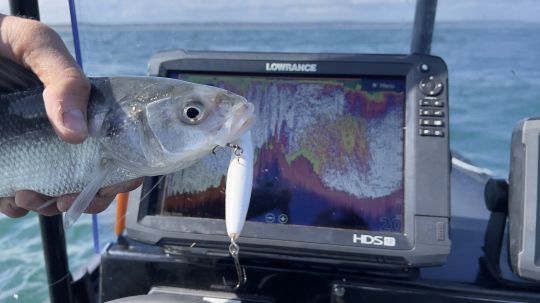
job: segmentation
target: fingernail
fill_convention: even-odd
[[[86,120],[81,110],[77,109],[75,109],[64,112],[63,119],[63,123],[65,127],[69,129],[73,132],[78,134],[85,135],[88,131]]]

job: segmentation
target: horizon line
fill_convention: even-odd
[[[413,25],[413,20],[409,21],[361,21],[326,20],[322,21],[294,21],[272,22],[250,21],[212,21],[202,22],[198,21],[170,22],[121,22],[115,23],[111,22],[107,23],[89,22],[79,22],[79,25],[102,26],[133,26],[156,25],[259,25],[263,26],[270,25],[314,25],[318,24],[351,25],[394,25],[408,24]],[[540,24],[540,21],[522,20],[516,20],[510,19],[506,20],[486,19],[482,20],[474,19],[465,19],[463,20],[446,20],[436,21],[435,25],[440,24],[479,23],[508,23],[531,24]],[[71,26],[70,22],[66,23],[46,23],[50,26]]]

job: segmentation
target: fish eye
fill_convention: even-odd
[[[202,120],[203,117],[205,112],[204,107],[202,103],[198,101],[194,101],[187,103],[183,110],[182,116],[182,120],[187,123],[190,124],[195,124]]]

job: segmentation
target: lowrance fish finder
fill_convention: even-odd
[[[257,118],[252,130],[255,153],[254,184],[246,224],[239,240],[243,258],[254,257],[333,264],[410,267],[431,266],[444,263],[450,250],[449,229],[449,176],[450,170],[447,67],[440,58],[422,55],[369,55],[215,52],[193,52],[181,50],[156,54],[149,63],[150,74],[221,87],[244,96],[255,105]],[[178,173],[145,180],[140,202],[129,204],[129,212],[139,214],[128,218],[127,229],[130,238],[146,242],[187,248],[195,246],[208,252],[226,249],[229,242],[224,223],[224,189],[230,151],[221,151]]]

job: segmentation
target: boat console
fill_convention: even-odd
[[[239,241],[241,262],[247,275],[247,283],[237,290],[234,286],[237,279],[234,263],[229,254],[224,218],[224,189],[229,153],[221,150],[189,168],[171,175],[147,178],[139,191],[131,194],[127,218],[127,233],[105,250],[100,267],[100,300],[126,302],[354,302],[361,300],[383,302],[538,302],[537,284],[520,278],[537,279],[538,252],[537,211],[535,207],[537,183],[522,180],[537,180],[539,120],[526,121],[515,133],[510,190],[506,180],[496,180],[484,171],[449,151],[448,77],[445,63],[438,57],[426,55],[374,55],[208,52],[178,50],[156,54],[150,62],[150,74],[218,86],[243,95],[256,105],[257,120],[252,129],[255,152],[254,183],[246,224]],[[507,217],[510,223],[509,251],[505,236]],[[505,258],[512,260],[512,270]]]
[[[406,268],[438,265],[444,263],[450,251],[449,227],[450,207],[450,170],[447,68],[440,58],[427,55],[369,55],[215,52],[194,52],[180,50],[156,54],[150,63],[150,74],[221,87],[244,96],[255,104],[257,120],[251,130],[256,151],[253,190],[245,228],[239,240],[242,258],[254,257],[283,260],[311,260],[318,263],[381,268]],[[152,244],[169,245],[186,250],[193,246],[209,254],[226,250],[229,240],[225,233],[224,214],[224,189],[229,153],[220,151],[214,156],[206,157],[203,161],[175,174],[146,179],[141,196],[146,198],[129,205],[129,212],[138,216],[128,216],[127,231],[130,238]]]

